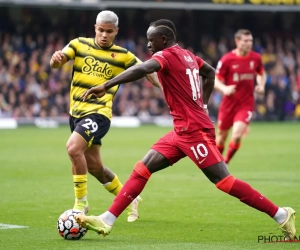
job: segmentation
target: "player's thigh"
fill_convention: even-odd
[[[220,131],[227,131],[232,127],[234,120],[234,112],[226,110],[220,110],[218,114],[218,120],[217,124],[219,132]]]
[[[243,134],[246,130],[251,121],[252,115],[252,111],[245,109],[246,110],[241,110],[236,113],[234,119],[232,135],[232,137],[242,137]]]
[[[179,149],[174,140],[175,140],[176,134],[174,131],[171,131],[159,139],[151,148],[152,149],[160,154],[166,158],[170,166],[174,164],[187,155]]]
[[[170,166],[171,165],[169,161],[164,155],[153,149],[150,149],[147,153],[143,158],[142,161],[151,173],[154,173],[161,170],[166,168]]]
[[[253,111],[250,109],[242,109],[237,111],[235,112],[237,113],[235,113],[233,121],[234,123],[239,122],[239,121],[244,123],[248,125],[249,124],[250,124],[253,114]]]
[[[66,144],[66,147],[69,155],[71,156],[79,152],[86,150],[87,146],[85,139],[79,134],[75,131],[74,130],[76,126],[77,122],[76,118],[70,117],[69,124],[70,122],[70,128],[72,133],[69,138]]]
[[[178,136],[177,143],[182,151],[201,169],[211,166],[219,162],[223,162],[223,158],[218,149],[216,145],[215,137],[215,133],[214,129],[207,129],[200,131],[196,131],[190,134],[182,136]]]
[[[110,120],[105,116],[100,114],[94,113],[95,114],[91,114],[79,119],[76,123],[74,130],[75,131],[82,136],[86,142],[89,148],[92,145],[101,145],[101,140],[105,135],[108,131],[110,127]]]

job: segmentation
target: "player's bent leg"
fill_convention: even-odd
[[[115,195],[117,195],[120,191],[123,186],[119,179],[117,175],[115,174],[108,168],[103,165],[100,154],[100,145],[93,145],[88,149],[86,150],[85,155],[87,163],[89,173],[95,177],[104,187],[106,190]],[[139,205],[142,201],[142,199],[139,195],[137,198],[133,200],[129,207],[127,208],[128,212],[128,216],[127,221],[132,222],[136,221],[139,217],[138,210]]]
[[[124,185],[122,189],[115,199],[113,204],[108,211],[117,217],[121,214],[132,201],[140,194],[147,183],[153,172],[154,173],[171,165],[164,156],[158,152],[152,149],[151,148],[142,161],[137,162],[134,167],[134,169],[130,177]]]
[[[147,167],[151,174],[155,172],[159,171],[169,166],[170,166],[170,164],[168,160],[161,154],[154,150],[150,149],[150,150],[142,160],[142,161]],[[136,220],[139,216],[138,215],[138,205],[142,202],[142,198],[138,195],[137,198],[133,200],[128,210],[128,216],[127,220],[128,222],[132,222]]]
[[[68,154],[72,162],[72,167],[74,187],[75,197],[75,203],[73,209],[76,210],[81,211],[85,213],[88,211],[87,190],[87,167],[84,152],[87,148],[87,144],[84,138],[81,137],[77,132],[73,132],[70,137],[68,141],[66,146]]]
[[[101,159],[100,152],[100,145],[93,145],[85,151],[85,156],[87,163],[88,172],[92,175],[102,184],[106,184],[111,182],[115,178],[115,174],[109,169],[104,166]]]
[[[231,175],[229,173],[224,162],[220,162],[204,169],[203,170],[204,174],[214,183],[215,183],[217,188],[228,194],[237,198],[242,202],[258,210],[267,214],[275,220],[279,225],[286,239],[293,240],[296,233],[295,222],[295,211],[289,207],[285,208],[281,208],[277,206],[253,188],[247,183],[237,179]]]
[[[142,191],[151,176],[153,170],[153,173],[170,165],[169,161],[161,154],[155,150],[151,149],[142,161],[137,162],[131,175],[124,185],[120,192],[116,197],[111,207],[104,213],[100,215],[96,218],[91,216],[76,215],[75,218],[82,226],[90,229],[98,233],[106,235],[110,233],[113,225],[115,221],[119,216],[128,206]]]
[[[151,175],[151,174],[143,162],[139,161],[141,162],[137,162],[132,173],[128,181],[126,182],[121,191],[116,197],[112,205],[109,210],[102,214],[98,216],[90,216],[76,215],[75,218],[77,222],[84,227],[93,230],[99,234],[108,235],[111,231],[114,223],[117,218],[129,205],[141,192]]]
[[[224,150],[227,137],[228,137],[229,130],[222,130],[220,127],[217,132],[216,139],[216,145],[220,153],[222,154]]]
[[[241,143],[241,138],[242,140],[243,135],[246,130],[248,126],[248,124],[244,122],[240,121],[236,121],[235,123],[234,121],[232,132],[231,139],[227,153],[225,159],[225,163],[229,163],[229,162],[240,147]]]

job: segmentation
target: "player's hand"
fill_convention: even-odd
[[[85,101],[88,97],[89,96],[91,95],[97,98],[100,98],[106,94],[106,90],[104,86],[105,85],[99,85],[101,86],[93,87],[85,92],[82,96],[83,101]]]
[[[236,85],[228,85],[227,87],[226,85],[223,91],[224,95],[229,96],[235,93],[236,91]]]
[[[259,94],[264,94],[265,90],[264,86],[258,85],[256,86],[255,87],[255,92]]]
[[[204,112],[205,111],[208,116],[209,114],[209,110],[206,108],[204,108]]]
[[[52,56],[51,60],[56,63],[58,63],[62,62],[63,58],[65,57],[64,53],[60,50],[59,50],[55,52]]]

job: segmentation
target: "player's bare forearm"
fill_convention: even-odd
[[[153,84],[152,85],[161,89],[161,86],[156,72],[154,72],[154,73],[146,75],[146,77],[148,80],[149,81]]]
[[[59,68],[65,64],[68,60],[66,56],[64,55],[62,51],[58,50],[60,51],[56,51],[52,56],[50,62],[50,67],[53,68]]]
[[[257,75],[256,78],[257,84],[263,87],[265,87],[267,79],[267,75],[266,72],[264,72],[260,75]]]
[[[214,88],[215,76],[215,69],[211,66],[205,62],[204,62],[203,66],[199,69],[199,73],[203,78],[203,98],[204,104],[207,104]]]
[[[224,90],[226,86],[221,80],[216,77],[215,82],[215,86],[214,84],[215,89],[216,89],[221,92],[224,93]]]
[[[214,88],[214,84],[215,78],[209,77],[205,78],[204,76],[203,78],[203,100],[204,104],[207,104],[211,95],[212,92]]]
[[[106,90],[107,90],[117,85],[131,82],[140,79],[145,76],[157,71],[161,68],[160,64],[155,60],[154,59],[150,59],[150,60],[144,62],[144,63],[136,65],[132,67],[131,67],[119,75],[105,83],[104,86]]]
[[[154,73],[149,74],[144,77],[148,78],[146,79],[151,82],[153,86],[160,88],[161,88],[161,86],[156,72],[152,72]],[[137,56],[136,59],[139,63],[143,63]]]

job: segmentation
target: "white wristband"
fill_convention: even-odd
[[[207,104],[204,104],[203,107],[205,109],[207,109]]]

